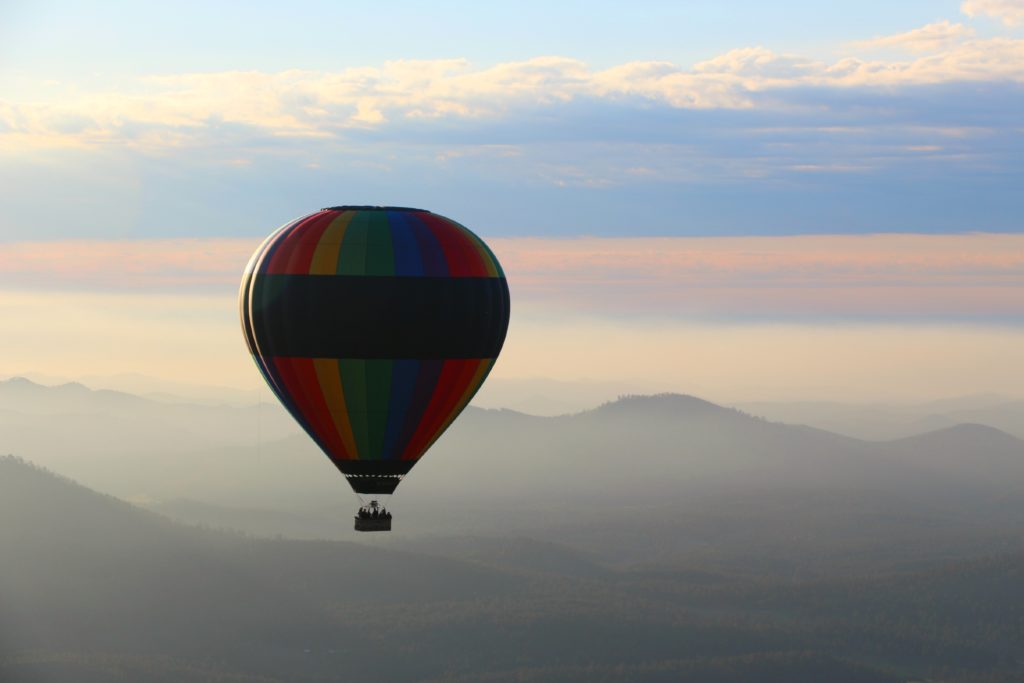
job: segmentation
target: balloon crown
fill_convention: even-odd
[[[412,212],[431,213],[430,211],[422,209],[406,207],[383,206],[365,205],[344,205],[340,206],[324,207],[321,211],[342,211],[346,210],[359,211],[395,211]]]

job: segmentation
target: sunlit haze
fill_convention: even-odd
[[[55,381],[133,374],[257,392],[260,383],[240,342],[233,303],[239,274],[252,249],[278,224],[326,205],[348,203],[422,206],[461,221],[491,242],[509,276],[514,309],[508,345],[478,403],[497,406],[532,381],[539,392],[563,392],[577,408],[627,392],[676,391],[729,401],[756,399],[913,400],[980,393],[1021,396],[1024,251],[1019,197],[1024,83],[1024,14],[1018,2],[990,1],[820,4],[795,1],[771,4],[741,2],[524,5],[514,10],[445,2],[427,11],[414,3],[396,3],[383,41],[356,27],[376,21],[368,9],[313,2],[283,9],[258,3],[239,11],[196,4],[174,10],[123,3],[5,3],[0,11],[0,292],[5,334],[0,376],[27,375]],[[345,39],[309,40],[308,22],[288,22],[294,12],[341,30]],[[515,42],[486,38],[498,27]]]

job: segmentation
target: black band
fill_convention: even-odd
[[[251,285],[251,323],[260,355],[265,357],[433,359],[456,358],[495,358],[502,347],[508,324],[509,294],[506,279],[489,277],[425,277],[256,274]]]
[[[416,464],[416,460],[341,460],[333,462],[342,473],[358,478],[362,476],[399,476],[407,474],[412,467]]]

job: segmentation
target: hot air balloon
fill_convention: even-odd
[[[492,368],[504,342],[509,320],[509,292],[502,269],[488,246],[467,228],[430,211],[399,207],[339,206],[326,208],[280,227],[257,249],[244,272],[240,289],[240,315],[246,343],[263,377],[279,400],[346,478],[364,504],[354,522],[358,531],[391,529],[391,515],[380,505],[472,399]]]

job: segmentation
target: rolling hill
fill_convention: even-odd
[[[182,526],[11,457],[0,459],[0,602],[0,681],[149,681],[318,682],[373,678],[395,682],[534,681],[720,681],[883,683],[920,679],[1012,681],[1022,673],[1019,651],[1024,557],[1014,554],[938,566],[910,574],[803,582],[721,574],[692,567],[615,569],[572,551],[527,539],[504,545],[494,539],[463,539],[440,552],[462,554],[462,559],[348,543],[261,539]]]

